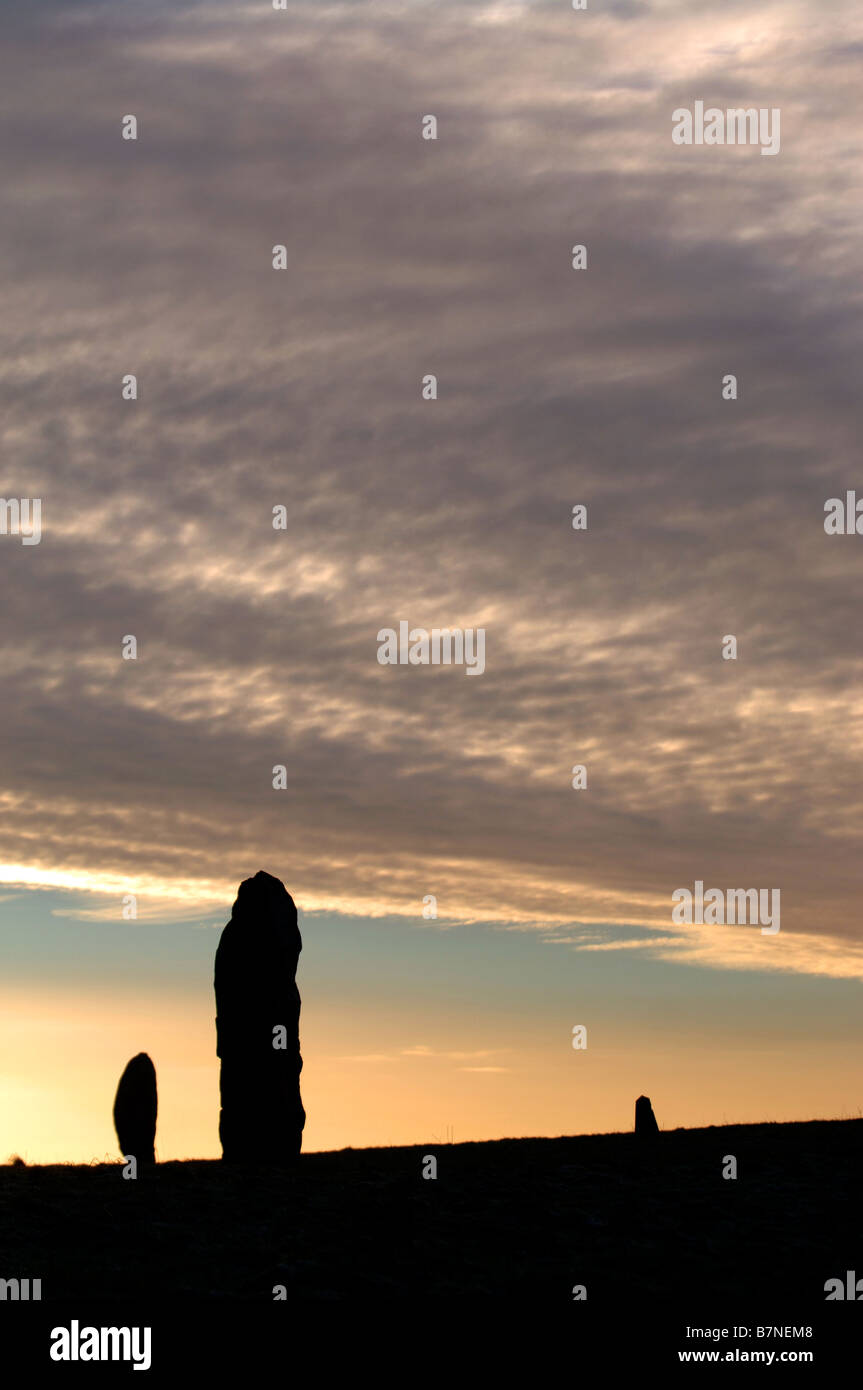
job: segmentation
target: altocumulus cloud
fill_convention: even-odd
[[[694,880],[782,887],[782,935],[768,946],[781,968],[860,974],[856,935],[863,713],[857,603],[863,547],[823,535],[823,500],[859,483],[860,161],[859,7],[659,2],[573,12],[562,5],[295,4],[288,15],[239,5],[36,6],[5,19],[1,495],[44,499],[41,545],[2,545],[3,877],[7,885],[59,884],[107,894],[135,883],[166,910],[224,901],[249,869],[282,865],[305,907],[419,915],[422,893],[435,892],[446,917],[532,927],[626,922],[661,932],[652,950],[744,965],[763,942],[669,933],[671,890]],[[697,94],[712,104],[781,107],[782,153],[673,147],[670,113]],[[404,618],[416,626],[485,627],[487,659],[481,680],[447,669],[381,668],[374,634]],[[719,383],[733,370],[742,399],[723,403]],[[723,634],[738,635],[740,660],[720,661]],[[120,401],[124,373],[138,375],[140,400]],[[588,791],[570,789],[572,763],[589,766]],[[139,637],[139,661],[120,661],[123,634]],[[570,269],[574,242],[590,248],[587,273]],[[138,142],[118,137],[125,112],[138,115]],[[569,528],[574,502],[589,507],[588,531]],[[269,268],[273,244],[288,246],[288,272]],[[438,115],[439,140],[419,139],[425,113]],[[436,373],[440,399],[421,401],[420,380]],[[271,790],[273,764],[288,768],[288,791]],[[287,531],[271,529],[274,505],[287,506]]]

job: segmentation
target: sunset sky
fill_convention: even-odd
[[[305,1149],[628,1129],[643,1091],[664,1127],[860,1115],[863,854],[863,537],[825,535],[824,502],[862,485],[860,364],[863,359],[863,14],[858,3],[591,0],[585,13],[567,3],[288,2],[43,3],[3,9],[0,176],[0,496],[42,498],[41,544],[0,534],[0,1162],[117,1159],[110,1106],[128,1057],[147,1050],[159,1074],[161,1159],[219,1155],[212,958],[240,881],[262,868],[282,879],[300,907]],[[671,112],[694,103],[781,109],[781,151],[674,145]],[[781,928],[673,925],[671,893],[699,880],[712,887],[781,889]],[[485,629],[485,670],[379,665],[377,631],[412,626]],[[588,246],[588,270],[571,269],[573,244]],[[724,374],[739,377],[739,400],[722,400]],[[125,374],[137,374],[139,400],[120,398]],[[587,1051],[572,1050],[572,1025],[588,1026]],[[571,529],[574,504],[588,506],[588,530]],[[572,790],[573,764],[588,766],[588,789]],[[721,660],[724,635],[737,635],[738,660]],[[138,140],[120,138],[125,114],[137,116]],[[427,113],[438,117],[438,140],[420,138]],[[287,246],[287,271],[272,269],[273,245]],[[438,400],[421,399],[427,373],[438,376]],[[121,918],[127,893],[138,896],[138,920]],[[137,636],[138,660],[121,659],[125,635]]]

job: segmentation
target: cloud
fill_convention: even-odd
[[[342,1061],[364,1063],[374,1063],[393,1060],[389,1054],[376,1053],[370,1054],[362,1054],[344,1055],[340,1056],[335,1060]]]
[[[404,1048],[395,1053],[352,1054],[339,1057],[335,1060],[367,1063],[399,1061],[406,1058],[413,1060],[418,1059],[432,1059],[440,1061],[456,1061],[491,1057],[507,1049],[437,1050],[425,1045],[417,1045],[408,1048]],[[494,1066],[460,1066],[456,1070],[497,1071],[509,1070],[509,1068]]]
[[[493,1055],[501,1050],[484,1049],[465,1051],[437,1050],[425,1045],[420,1045],[402,1050],[401,1055],[404,1056],[455,1059],[462,1059],[488,1057]]]
[[[43,543],[3,546],[2,710],[4,884],[143,894],[142,911],[228,907],[240,879],[266,863],[307,909],[421,917],[423,894],[437,895],[442,923],[492,921],[526,930],[625,921],[661,934],[651,948],[706,964],[783,960],[783,968],[857,975],[857,829],[863,813],[863,705],[855,594],[863,557],[857,538],[824,536],[823,501],[859,483],[859,231],[863,180],[851,137],[863,102],[853,65],[836,58],[863,41],[860,14],[848,3],[814,17],[790,3],[621,5],[583,25],[561,6],[294,6],[289,17],[234,6],[38,7],[10,26],[9,61],[31,77],[5,94],[0,493],[43,498]],[[671,891],[695,880],[782,888],[782,949],[669,934]],[[711,102],[782,108],[782,154],[672,146],[671,110],[700,93]],[[485,626],[487,671],[470,681],[457,669],[379,667],[375,633],[403,618],[415,626]],[[574,534],[568,520],[575,502],[589,506],[589,530]],[[725,372],[739,375],[741,400],[720,400]],[[420,140],[420,117],[439,115],[439,141]],[[139,141],[119,139],[125,112],[139,115]],[[573,242],[589,246],[588,271],[569,268]],[[120,379],[136,372],[140,399],[121,401]],[[570,789],[572,763],[588,765],[588,790]],[[139,637],[138,662],[119,659],[124,634]],[[738,635],[739,661],[719,659],[726,632]],[[274,243],[288,246],[288,271],[269,268]],[[420,399],[427,372],[439,376],[438,401]],[[272,790],[273,765],[287,766],[288,791]],[[288,507],[288,530],[272,530],[274,505]]]

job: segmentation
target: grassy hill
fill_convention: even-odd
[[[344,1151],[303,1155],[295,1171],[229,1169],[217,1161],[166,1162],[134,1182],[122,1180],[122,1165],[0,1167],[1,1276],[41,1277],[43,1300],[138,1298],[175,1301],[190,1298],[272,1300],[274,1285],[285,1285],[288,1298],[322,1300],[539,1299],[548,1305],[572,1305],[572,1285],[584,1284],[591,1304],[681,1307],[694,1298],[719,1306],[824,1307],[824,1280],[863,1266],[858,1196],[863,1165],[863,1120],[729,1126],[664,1132],[651,1142],[620,1134]],[[438,1179],[422,1179],[423,1154],[437,1155]],[[722,1179],[723,1158],[737,1158],[738,1179]]]

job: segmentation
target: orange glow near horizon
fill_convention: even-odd
[[[320,1008],[302,1024],[303,1098],[308,1115],[303,1150],[443,1143],[450,1132],[456,1141],[630,1130],[636,1095],[650,1093],[662,1128],[848,1117],[847,1098],[856,1094],[861,1062],[859,1050],[839,1041],[782,1048],[742,1042],[735,1052],[717,1051],[694,1031],[684,1051],[659,1037],[647,1042],[637,1029],[615,1028],[614,1046],[577,1053],[523,1020],[509,1029],[499,1048],[490,1047],[487,1026],[476,1022],[473,1034],[461,1031],[457,1042],[435,1033],[435,1021],[406,1008],[390,1013],[384,1030],[371,1014],[347,1019],[339,1008]],[[120,1161],[111,1115],[117,1082],[130,1055],[148,1050],[156,1066],[159,1089],[158,1157],[163,1160],[218,1157],[218,1071],[213,1020],[200,995],[123,996],[96,994],[75,998],[46,990],[28,1001],[0,990],[0,1054],[14,1059],[14,1070],[0,1074],[0,1163],[18,1154],[29,1163]]]

